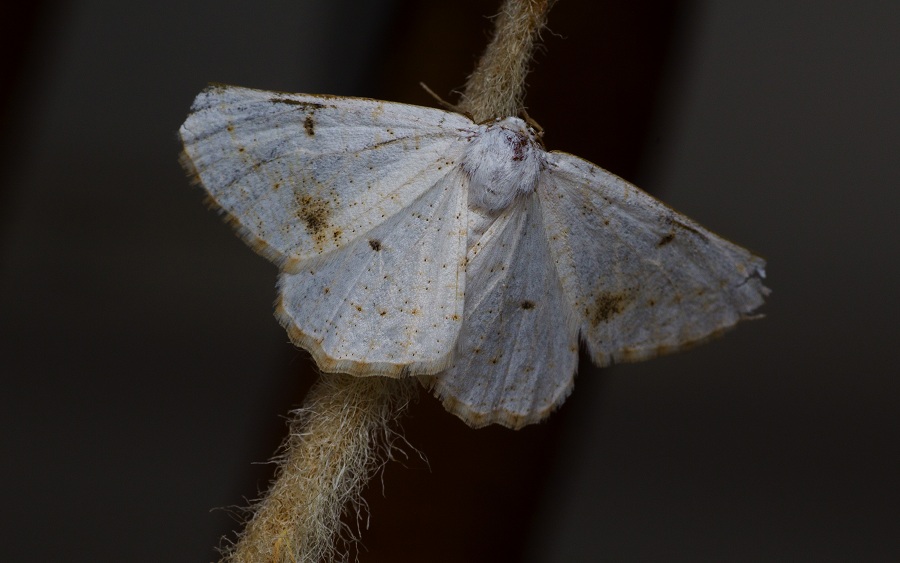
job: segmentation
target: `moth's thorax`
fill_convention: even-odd
[[[469,178],[469,204],[492,213],[501,211],[510,205],[517,194],[527,194],[534,190],[540,172],[543,166],[543,151],[533,130],[521,119],[513,116],[487,124],[479,125],[471,139],[461,166]]]

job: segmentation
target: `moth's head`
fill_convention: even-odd
[[[470,139],[462,166],[469,179],[469,203],[492,213],[498,212],[509,206],[517,195],[530,193],[534,190],[539,175],[544,166],[544,153],[535,130],[519,117],[509,117],[480,125]]]

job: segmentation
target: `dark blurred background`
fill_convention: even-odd
[[[409,441],[429,457],[388,465],[384,482],[368,492],[372,521],[364,534],[359,561],[505,562],[722,560],[727,561],[887,561],[900,559],[898,315],[900,174],[900,10],[895,2],[648,2],[561,0],[554,9],[529,81],[528,112],[545,128],[548,147],[578,154],[638,184],[702,224],[768,258],[771,295],[764,320],[749,322],[717,341],[677,355],[600,371],[583,362],[572,397],[547,423],[514,432],[499,428],[470,430],[425,393],[403,421]],[[228,508],[264,490],[273,468],[265,463],[285,433],[284,414],[300,403],[315,374],[307,354],[292,347],[272,315],[276,269],[251,251],[209,210],[177,164],[177,130],[197,92],[211,81],[275,90],[366,96],[433,106],[418,81],[452,100],[486,43],[499,1],[130,1],[36,1],[0,26],[4,42],[0,192],[0,337],[3,561],[211,561],[220,537],[238,528]]]

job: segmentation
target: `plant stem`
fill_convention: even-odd
[[[283,444],[276,476],[266,497],[255,506],[255,512],[238,541],[226,556],[226,561],[235,563],[332,561],[339,552],[339,539],[351,542],[359,533],[340,519],[345,512],[350,512],[358,523],[365,505],[360,494],[371,476],[392,457],[397,439],[403,438],[392,429],[417,389],[413,378],[397,379],[374,377],[359,378],[347,375],[326,374],[321,376],[306,398],[303,408],[293,412],[289,435]]]
[[[523,107],[525,80],[534,48],[545,23],[547,15],[555,0],[506,0],[497,18],[495,34],[476,68],[469,78],[459,108],[470,114],[476,122],[517,115]]]

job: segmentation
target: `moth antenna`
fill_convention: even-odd
[[[529,115],[526,109],[522,108],[521,115],[528,125],[532,127],[536,132],[539,139],[543,138],[544,132],[543,127],[535,120]]]
[[[419,82],[420,86],[440,104],[443,108],[447,109],[456,113],[463,113],[458,106],[446,101],[428,87],[424,82]]]

